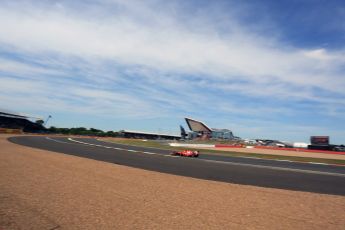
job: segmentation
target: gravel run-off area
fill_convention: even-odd
[[[0,135],[0,230],[19,229],[314,229],[345,229],[345,197],[329,195],[264,188],[203,180],[154,172],[51,152],[20,146],[7,141],[8,135]]]

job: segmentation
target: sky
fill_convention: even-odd
[[[27,0],[1,0],[0,8],[0,108],[44,119],[51,115],[48,126],[65,127],[92,127],[105,130],[119,130],[123,129],[178,134],[180,123],[187,128],[183,117],[189,117],[203,121],[210,127],[231,129],[235,135],[244,138],[261,138],[308,142],[311,135],[328,135],[333,144],[345,144],[345,2],[333,0],[289,0],[285,1],[265,0],[256,1],[188,0],[173,1],[147,0],[138,1],[122,0],[45,0],[41,1]]]

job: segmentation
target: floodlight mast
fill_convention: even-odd
[[[51,119],[52,117],[50,114],[44,123],[44,126],[46,126],[48,121],[49,121],[50,117]]]

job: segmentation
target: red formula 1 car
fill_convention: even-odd
[[[174,151],[173,150],[172,155],[178,156],[193,157],[198,157],[199,155],[199,151],[187,150],[184,150],[180,151]]]

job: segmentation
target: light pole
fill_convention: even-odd
[[[50,114],[44,123],[44,126],[46,126],[49,119],[53,117],[51,116]]]

